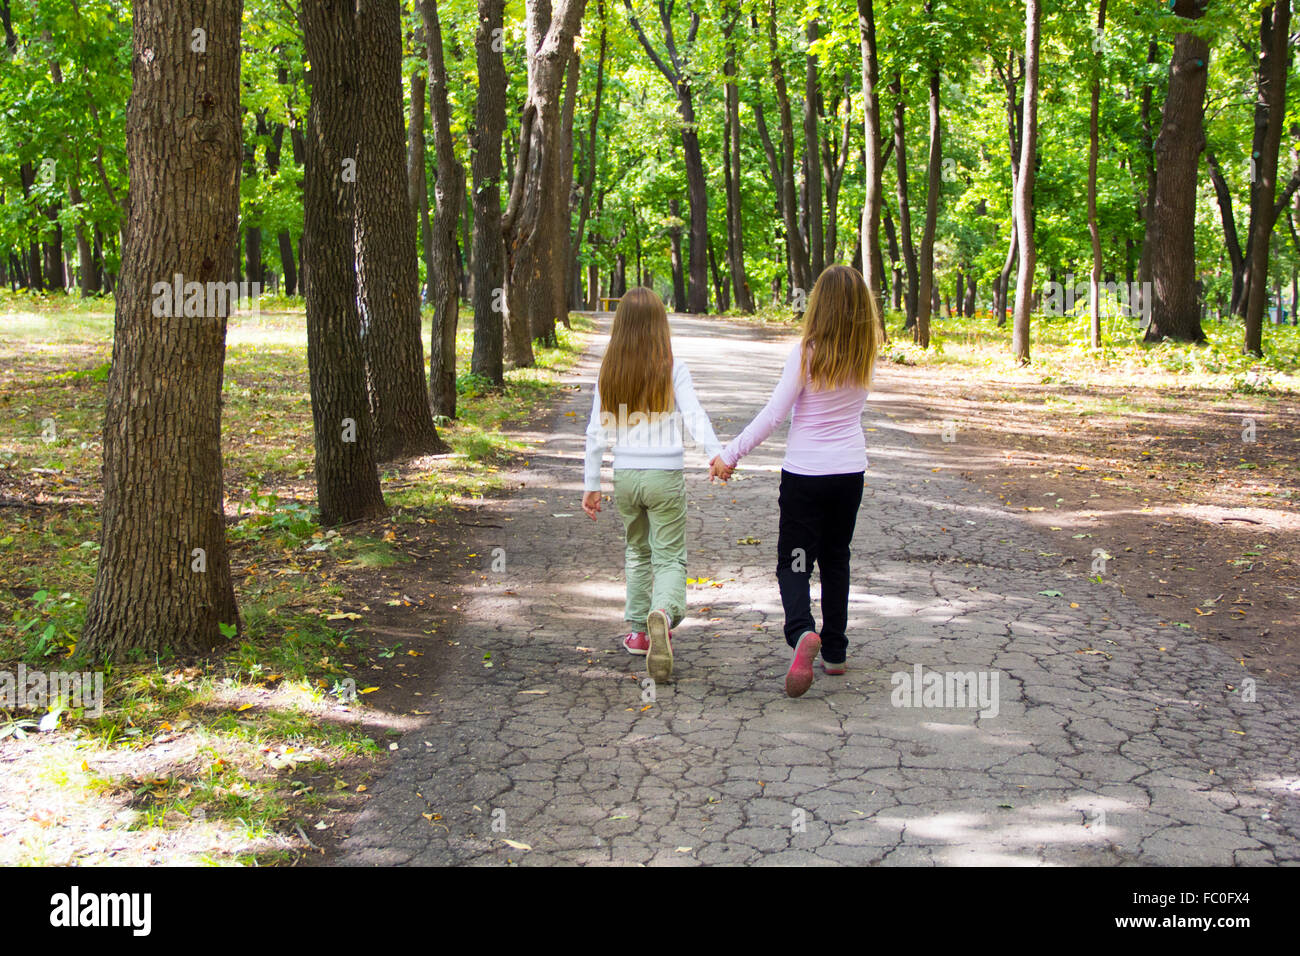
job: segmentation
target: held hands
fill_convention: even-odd
[[[584,511],[593,521],[597,520],[597,513],[602,510],[601,503],[602,497],[600,491],[592,491],[588,492],[584,492],[582,500],[582,507]]]
[[[715,456],[710,463],[710,473],[709,475],[711,483],[714,479],[719,479],[725,483],[731,477],[735,467],[728,465],[722,460],[721,456]]]

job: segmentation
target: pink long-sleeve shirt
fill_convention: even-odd
[[[807,376],[801,374],[801,344],[796,344],[789,353],[781,378],[766,405],[743,431],[726,446],[721,457],[731,467],[765,440],[788,417],[792,417],[783,469],[801,475],[849,474],[866,471],[867,461],[861,418],[868,392],[865,388],[849,387],[821,390],[813,389]]]

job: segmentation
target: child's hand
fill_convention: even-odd
[[[734,470],[734,466],[729,466],[722,460],[720,456],[715,456],[710,463],[710,482],[717,478],[724,482],[729,480]]]
[[[594,522],[597,518],[597,513],[601,511],[601,493],[597,491],[585,492],[582,499],[582,508]]]

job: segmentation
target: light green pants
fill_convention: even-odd
[[[635,631],[644,631],[650,610],[663,610],[669,617],[671,627],[676,627],[686,615],[686,505],[684,472],[680,470],[651,470],[623,469],[614,471],[614,487],[616,504],[625,526],[626,540],[625,568],[627,585],[625,620]]]

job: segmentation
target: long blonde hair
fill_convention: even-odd
[[[883,334],[879,311],[861,274],[850,266],[834,265],[825,269],[818,278],[810,295],[803,328],[801,370],[816,390],[844,387],[869,387],[875,360]]]
[[[621,297],[613,320],[610,341],[600,369],[598,384],[602,408],[614,412],[625,406],[629,412],[667,412],[673,407],[673,357],[666,309],[658,294],[649,288],[634,287]]]

